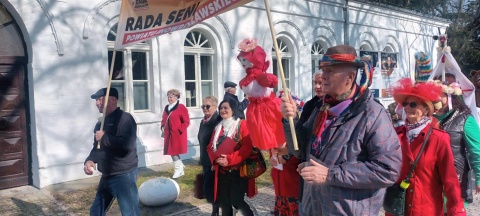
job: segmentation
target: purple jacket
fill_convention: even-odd
[[[302,207],[306,215],[378,215],[384,199],[385,188],[395,183],[399,176],[402,159],[400,144],[386,109],[380,104],[373,100],[373,96],[368,89],[357,101],[353,102],[349,108],[326,128],[322,134],[320,147],[323,149],[318,153],[318,158],[310,154],[311,145],[313,141],[312,128],[322,102],[318,103],[307,122],[298,122],[296,128],[299,151],[294,151],[290,129],[288,125],[284,127],[287,138],[287,145],[291,154],[302,159],[313,159],[329,168],[329,173],[325,184],[315,184],[305,183],[303,188]]]

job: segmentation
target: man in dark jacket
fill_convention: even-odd
[[[228,81],[224,83],[225,94],[223,98],[223,100],[227,100],[229,99],[236,102],[237,104],[238,109],[241,111],[239,118],[244,119],[245,119],[245,115],[244,112],[247,107],[249,103],[248,99],[245,98],[244,100],[240,102],[235,94],[236,94],[236,88],[237,84],[233,82]]]
[[[136,216],[140,215],[138,191],[136,184],[138,169],[138,158],[136,148],[136,139],[137,125],[131,114],[123,111],[117,106],[118,92],[115,88],[111,88],[107,98],[107,88],[102,88],[90,97],[96,101],[96,105],[100,113],[104,113],[104,129],[100,130],[101,123],[97,122],[94,129],[94,141],[92,149],[84,164],[84,173],[91,176],[97,165],[99,170],[102,174],[97,190],[96,196],[90,209],[90,215],[105,215],[114,199],[116,197],[121,210],[122,215]]]

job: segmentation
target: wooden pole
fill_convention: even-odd
[[[101,125],[99,130],[103,130],[104,126],[104,122],[106,115],[106,111],[108,103],[110,89],[113,76],[113,71],[115,62],[116,54],[116,50],[114,50],[113,53],[111,61],[111,65],[109,74],[109,78],[106,91],[106,94],[104,98],[103,116],[101,120]],[[100,149],[100,140],[97,145],[97,149]]]
[[[280,75],[282,83],[283,90],[285,95],[291,100],[292,100],[286,82],[282,64],[281,59],[281,57],[276,39],[276,35],[271,16],[270,8],[269,5],[268,0],[264,0],[268,19],[272,38],[274,46],[277,59],[278,67],[280,70]],[[288,119],[291,131],[294,147],[295,150],[298,150],[298,145],[295,130],[293,119],[293,117],[289,117]]]

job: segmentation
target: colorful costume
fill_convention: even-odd
[[[239,83],[240,87],[247,96],[250,102],[246,112],[247,125],[254,146],[262,150],[266,150],[278,147],[278,145],[285,142],[285,136],[283,132],[283,125],[281,121],[282,117],[280,110],[281,100],[272,92],[272,88],[276,86],[278,82],[278,78],[274,75],[266,72],[271,62],[265,61],[266,55],[265,51],[258,45],[256,39],[244,39],[238,46],[241,52],[237,57],[246,71],[246,75]]]

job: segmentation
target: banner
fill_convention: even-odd
[[[160,35],[187,28],[189,28],[202,21],[253,1],[254,0],[122,0],[120,16],[118,24],[116,41],[115,44],[115,49],[120,49],[134,43],[138,43]]]

